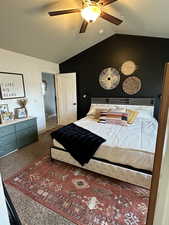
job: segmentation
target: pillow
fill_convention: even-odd
[[[97,119],[100,117],[101,112],[124,112],[125,114],[126,110],[127,109],[122,108],[112,107],[111,105],[111,108],[101,108],[103,107],[99,108],[101,107],[92,106],[87,114],[87,116],[92,118]]]
[[[94,108],[90,110],[89,111],[87,114],[87,116],[92,118],[97,119],[100,117],[100,112],[105,111],[106,112],[110,110],[111,109],[108,109],[104,108],[106,109],[102,108]]]
[[[117,112],[113,110],[111,113],[111,111],[105,112],[100,112],[100,116],[103,117],[101,116],[109,118],[114,118],[119,119],[120,118],[121,119],[123,117],[128,117],[128,114],[126,112],[120,111],[122,112],[117,111]]]
[[[153,117],[151,112],[147,110],[135,110],[139,113],[138,117],[148,119],[152,119]]]
[[[118,107],[120,108],[111,108],[106,112],[113,113],[126,113],[126,109],[124,108]],[[102,111],[104,112],[103,109]]]
[[[101,112],[101,115],[99,119],[99,123],[105,123],[116,124],[124,126],[127,125],[127,121],[128,115],[127,113],[115,112]]]
[[[127,121],[121,120],[107,119],[101,119],[100,118],[99,123],[108,124],[115,124],[116,125],[127,126]]]
[[[128,118],[127,123],[129,124],[133,124],[135,121],[139,113],[139,112],[128,109],[127,108]]]
[[[127,108],[128,109],[139,112],[138,117],[147,118],[152,119],[154,112],[154,106],[143,106],[135,105],[131,106],[133,105],[128,105]]]

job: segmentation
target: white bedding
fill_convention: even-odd
[[[134,124],[126,126],[122,126],[110,124],[103,124],[99,123],[95,120],[88,117],[87,117],[75,122],[75,124],[88,130],[106,139],[104,143],[100,145],[94,156],[98,158],[104,159],[112,162],[117,163],[124,165],[132,166],[132,167],[145,170],[152,171],[153,167],[154,156],[156,140],[157,130],[158,125],[156,120],[152,117],[151,119],[137,118]],[[55,140],[54,141],[54,146],[65,148]]]

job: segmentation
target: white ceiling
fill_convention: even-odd
[[[89,25],[85,34],[79,34],[79,30],[81,25],[82,20],[79,13],[59,16],[55,17],[49,17],[47,13],[54,10],[73,8],[81,7],[81,0],[11,0],[2,0],[0,7],[0,47],[6,49],[32,56],[59,63],[71,57],[97,43],[116,33],[140,35],[148,36],[163,37],[169,38],[169,0],[120,0],[106,7],[105,11],[124,20],[124,22],[118,27],[100,18],[93,24]],[[102,34],[99,30],[103,30]]]

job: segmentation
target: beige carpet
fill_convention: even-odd
[[[23,225],[73,225],[73,223],[68,221],[68,220],[50,210],[46,208],[41,205],[14,188],[8,185],[7,189],[16,209]],[[39,157],[40,157],[49,151],[51,143],[50,135],[48,134],[51,132],[47,132],[47,133],[40,135],[39,141],[35,143],[17,151],[3,158],[0,158],[0,171],[3,177],[3,179],[5,179],[13,174],[30,163],[32,162]]]
[[[55,127],[56,127],[57,121],[57,117],[52,117],[46,120],[46,130],[49,130]]]

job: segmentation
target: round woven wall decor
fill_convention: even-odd
[[[99,77],[99,80],[100,86],[106,90],[110,90],[116,88],[118,85],[120,81],[120,76],[119,72],[114,68],[111,67],[104,69],[101,73]]]
[[[121,71],[124,75],[128,76],[132,74],[136,71],[136,67],[137,68],[135,63],[132,61],[127,61],[123,63],[121,67]]]
[[[141,80],[138,78],[134,76],[130,77],[128,77],[128,78],[124,80],[122,87],[124,92],[128,94],[129,95],[133,95],[140,91],[141,87]]]

